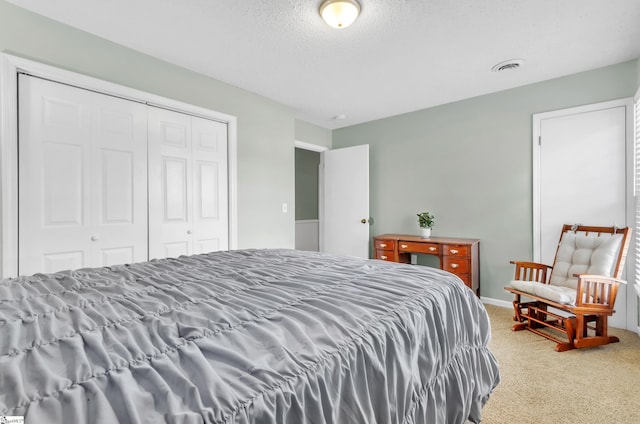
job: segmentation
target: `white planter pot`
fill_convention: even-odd
[[[421,232],[421,237],[424,238],[429,238],[431,235],[431,228],[420,228]]]

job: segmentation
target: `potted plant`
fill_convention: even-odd
[[[417,214],[418,218],[418,222],[421,229],[421,234],[423,238],[429,238],[431,235],[431,230],[435,222],[434,220],[434,216],[427,212],[422,212]]]

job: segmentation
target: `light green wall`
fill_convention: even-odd
[[[318,219],[318,169],[320,162],[320,153],[312,151],[295,148],[295,155],[295,220],[305,220]]]
[[[313,144],[331,149],[332,137],[332,131],[307,122],[306,121],[296,120],[295,123],[295,140]]]
[[[294,154],[295,120],[290,109],[273,101],[246,91],[170,64],[45,18],[0,0],[0,50],[140,90],[232,115],[238,117],[238,247],[294,247],[294,212],[282,213],[282,203],[294,204]]]
[[[371,235],[389,232],[418,234],[416,212],[428,210],[435,214],[436,222],[432,235],[480,238],[481,296],[498,299],[512,300],[502,288],[512,277],[513,269],[508,261],[532,259],[532,114],[620,98],[633,96],[637,87],[636,60],[630,62],[500,92],[333,131],[333,148],[365,144],[370,145],[370,208],[374,223],[371,228]]]

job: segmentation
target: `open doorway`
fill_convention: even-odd
[[[313,250],[336,254],[368,258],[370,241],[369,226],[369,145],[362,145],[330,150],[326,148],[296,141],[295,145],[296,225],[295,229],[296,249],[303,250]]]
[[[306,143],[296,142],[295,147],[295,248],[299,250],[319,251],[320,206],[319,201],[320,180],[319,169],[322,151],[327,149]]]

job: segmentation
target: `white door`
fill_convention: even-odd
[[[25,274],[136,262],[147,260],[146,193],[146,113],[144,105],[20,74],[19,89],[19,223],[18,227],[19,251],[18,273]]]
[[[195,254],[228,249],[227,142],[227,128],[225,124],[155,107],[149,107],[149,253],[150,259]]]
[[[91,199],[93,260],[91,266],[101,266],[148,261],[147,187],[147,118],[146,105],[92,92],[93,106],[93,117]]]
[[[228,249],[228,196],[227,189],[228,185],[227,154],[227,124],[196,117],[192,117],[192,141],[194,205],[193,222],[193,247],[196,254]]]
[[[609,103],[534,115],[534,130],[539,136],[538,143],[534,143],[534,157],[538,162],[534,167],[534,179],[537,184],[534,188],[534,260],[549,264],[553,263],[562,225],[575,223],[600,226],[625,226],[627,221],[627,164],[626,122],[627,110],[625,104]],[[609,320],[612,326],[626,329],[626,289],[622,288],[616,301],[616,314]]]
[[[369,145],[362,145],[346,148],[326,151],[321,154],[321,166],[323,186],[322,192],[321,219],[321,251],[336,254],[369,258]]]

